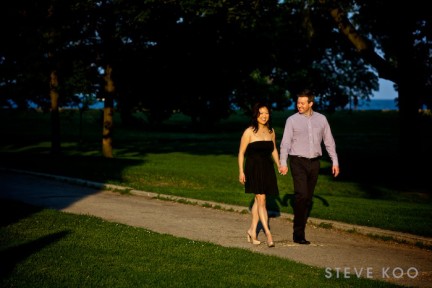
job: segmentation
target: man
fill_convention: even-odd
[[[332,173],[335,178],[339,173],[339,166],[335,143],[329,124],[325,116],[317,112],[313,111],[312,107],[314,103],[314,96],[310,90],[305,90],[298,95],[297,104],[298,112],[289,117],[286,122],[280,148],[280,167],[279,171],[282,175],[286,175],[288,171],[287,161],[289,156],[289,163],[294,186],[294,205],[293,242],[301,244],[310,244],[305,237],[305,229],[311,206],[315,187],[317,182],[320,166],[320,158],[322,155],[321,143],[323,142],[332,161]]]

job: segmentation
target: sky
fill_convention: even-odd
[[[380,86],[379,91],[375,92],[374,93],[374,97],[371,99],[385,99],[394,100],[397,96],[398,95],[396,91],[394,90],[393,86],[393,82],[383,79],[380,78],[379,80],[379,84]]]

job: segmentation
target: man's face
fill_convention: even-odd
[[[297,100],[297,108],[300,114],[310,114],[311,108],[313,104],[313,102],[308,102],[308,97],[300,96]]]

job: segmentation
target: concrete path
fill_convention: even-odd
[[[292,214],[283,214],[269,221],[276,247],[271,249],[266,246],[264,233],[259,233],[259,239],[263,241],[258,247],[246,242],[246,231],[250,222],[250,216],[245,208],[183,198],[166,196],[166,200],[157,199],[157,194],[64,177],[56,177],[49,175],[33,173],[17,173],[13,171],[0,170],[0,197],[16,199],[27,203],[77,214],[92,215],[111,221],[144,228],[157,232],[195,240],[211,242],[222,246],[246,249],[256,252],[285,258],[309,265],[324,268],[323,277],[353,278],[358,277],[370,278],[413,287],[432,287],[432,251],[419,248],[411,244],[418,242],[431,246],[432,239],[413,235],[316,219],[311,219],[306,232],[311,245],[300,245],[292,242]],[[406,241],[407,244],[371,239],[367,234],[387,236]],[[317,228],[321,222],[332,225],[332,229]],[[131,193],[125,196],[112,190],[125,189]],[[190,204],[180,204],[185,201]]]

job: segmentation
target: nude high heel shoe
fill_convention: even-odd
[[[247,233],[247,240],[248,242],[253,244],[254,245],[258,245],[262,242],[258,240],[253,238],[249,233],[248,231]]]
[[[271,242],[267,241],[267,245],[269,248],[274,247],[275,247],[275,245],[274,241],[269,241]]]

